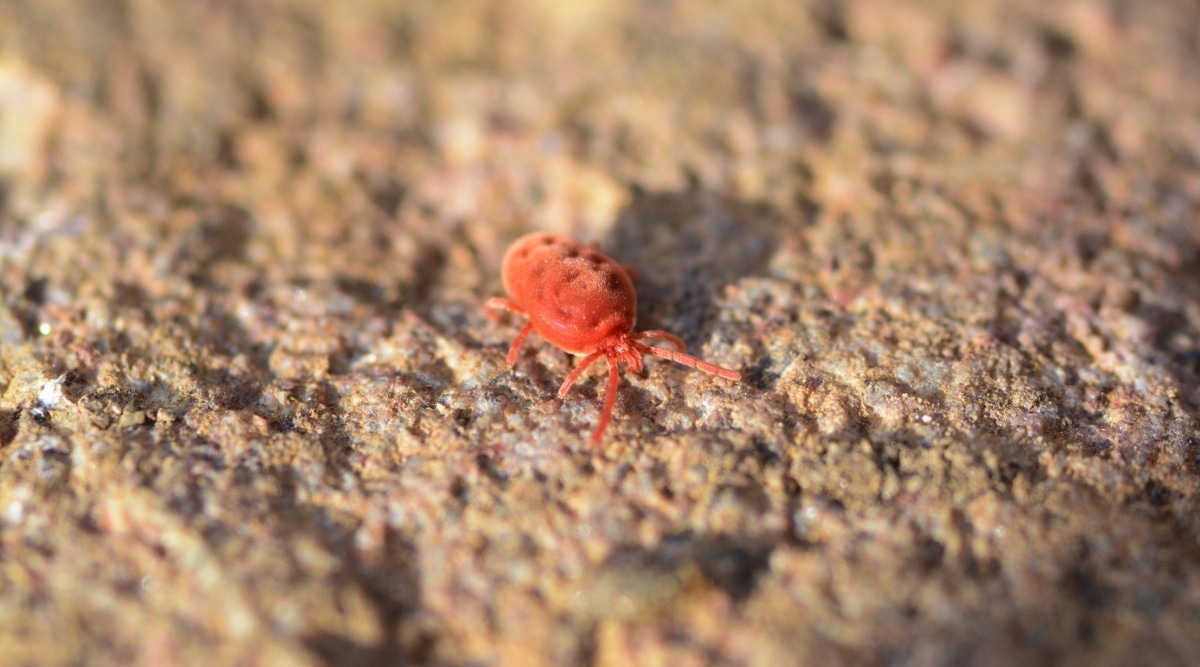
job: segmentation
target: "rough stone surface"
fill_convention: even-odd
[[[0,0],[0,651],[5,665],[1069,665],[1200,665],[1200,4],[1185,1],[635,2],[629,0],[104,2]],[[676,331],[697,355],[745,372],[737,384],[655,359],[625,380],[604,444],[588,447],[604,387],[602,363],[561,402],[553,397],[573,358],[533,338],[512,370],[503,359],[520,321],[489,322],[481,304],[502,291],[498,269],[508,242],[533,229],[592,241],[639,272],[639,325]]]

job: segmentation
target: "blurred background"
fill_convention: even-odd
[[[1200,4],[1182,0],[847,1],[473,0],[327,3],[292,1],[0,0],[0,656],[10,665],[782,664],[1198,664],[1200,489]],[[604,387],[589,377],[567,401],[551,400],[571,358],[535,340],[512,371],[503,356],[519,322],[489,323],[480,304],[503,291],[497,271],[508,243],[531,229],[571,234],[639,269],[639,326],[676,331],[696,354],[745,372],[738,386],[658,363],[627,378],[604,446],[586,447]]]

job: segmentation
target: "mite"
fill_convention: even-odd
[[[613,412],[621,364],[635,372],[643,371],[643,354],[655,355],[735,381],[740,381],[741,373],[686,355],[684,341],[669,332],[655,330],[633,333],[636,317],[636,295],[629,272],[620,264],[596,250],[563,236],[546,233],[533,233],[518,239],[507,251],[502,264],[502,281],[510,299],[495,297],[485,303],[489,316],[495,319],[497,311],[506,310],[525,315],[530,319],[512,342],[506,359],[511,367],[515,364],[519,347],[533,330],[550,343],[572,354],[585,356],[558,389],[558,397],[562,399],[585,370],[603,356],[608,363],[609,377],[603,409],[591,443],[599,443]],[[679,350],[642,344],[646,340],[661,340],[675,346]]]

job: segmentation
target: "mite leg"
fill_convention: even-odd
[[[598,445],[606,428],[610,421],[615,404],[619,380],[618,361],[610,356],[607,360],[609,369],[609,379],[604,404],[598,425],[591,438],[592,446]]]
[[[511,343],[507,358],[507,362],[511,367],[515,365],[519,347],[533,330],[534,326],[532,322],[528,322],[521,330]]]
[[[631,336],[635,340],[663,340],[677,347],[680,352],[686,352],[686,344],[678,337],[668,332],[659,330],[649,330],[636,333]]]
[[[719,366],[684,353],[667,348],[655,347],[638,344],[638,348],[645,353],[672,360],[678,363],[735,381],[741,381],[741,374],[737,371]]]
[[[518,304],[510,300],[498,297],[491,297],[485,304],[485,311],[488,317],[494,322],[498,320],[498,311],[503,310],[519,314],[525,315],[526,311]],[[533,329],[533,325],[530,321],[521,330],[511,344],[507,357],[507,361],[510,366],[515,365],[518,349]]]
[[[586,356],[568,376],[558,391],[558,398],[564,398],[569,389],[585,370],[604,354],[602,351],[596,351]]]
[[[488,317],[493,321],[498,321],[498,310],[505,310],[523,315],[527,313],[520,305],[510,300],[499,297],[491,297],[485,304],[485,311]]]

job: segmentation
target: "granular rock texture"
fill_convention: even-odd
[[[284,1],[0,0],[0,655],[5,665],[1200,665],[1200,28],[1200,5],[1183,0],[634,2],[630,0]],[[520,321],[489,322],[481,304],[502,292],[498,266],[509,242],[532,229],[567,234],[598,246],[639,273],[639,326],[677,332],[698,356],[744,372],[738,384],[655,359],[623,380],[614,420],[599,447],[588,446],[605,386],[601,364],[560,401],[553,394],[575,359],[534,337],[511,370],[503,358]]]

